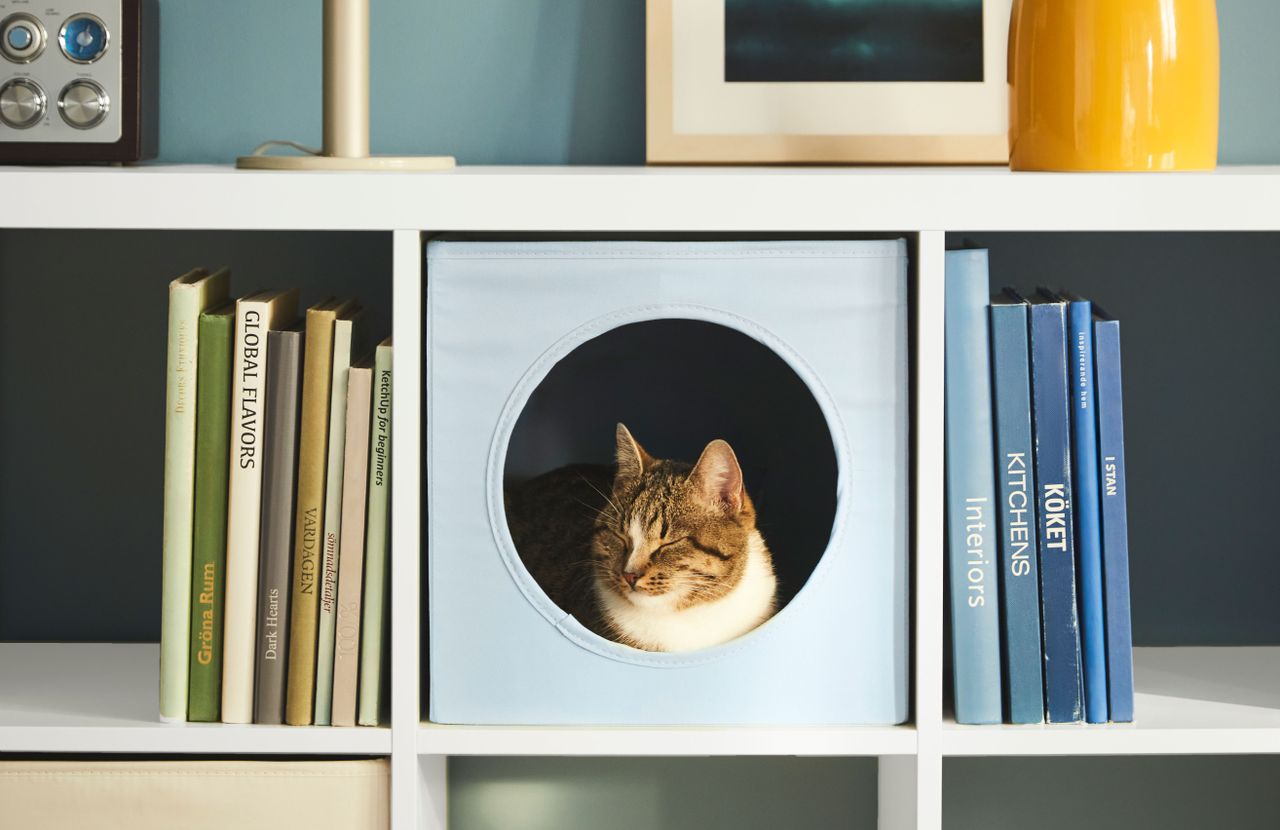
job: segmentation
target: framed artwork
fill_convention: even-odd
[[[647,158],[650,163],[1004,163],[1008,160],[1007,34],[1012,0],[647,0]]]

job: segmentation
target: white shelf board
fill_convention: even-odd
[[[424,723],[419,730],[418,745],[419,755],[610,756],[862,756],[915,755],[916,733],[912,727],[809,726],[787,727],[727,726],[457,726]]]
[[[1135,720],[1134,724],[1025,726],[962,726],[950,721],[943,728],[942,753],[950,756],[1063,755],[1248,754],[1280,754],[1280,647],[1179,647],[1135,649]]]
[[[985,167],[836,168],[688,167],[465,167],[437,173],[237,171],[227,166],[145,166],[117,168],[0,167],[0,192],[21,195],[0,203],[0,228],[305,229],[554,232],[804,232],[958,230],[1280,230],[1280,167],[1226,167],[1210,173],[1148,174],[1037,174]]]
[[[389,728],[352,728],[163,723],[158,718],[158,645],[150,644],[0,643],[0,752],[203,754],[389,754],[392,745]]]

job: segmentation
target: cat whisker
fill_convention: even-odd
[[[590,487],[605,500],[606,504],[611,508],[615,516],[620,516],[621,512],[620,508],[612,497],[602,491],[584,475],[579,473],[579,478]]]
[[[616,514],[611,514],[604,511],[575,497],[571,497],[575,501],[590,511],[600,519],[611,520],[616,518]]]

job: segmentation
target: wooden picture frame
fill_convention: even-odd
[[[1005,164],[1008,160],[1007,24],[1012,0],[983,0],[983,80],[976,82],[921,82],[725,83],[724,74],[726,0],[647,0],[646,153],[650,164],[892,164]],[[720,117],[739,122],[728,129],[716,129],[715,120]],[[845,129],[826,129],[823,122],[843,122]],[[712,78],[718,60],[720,77]]]

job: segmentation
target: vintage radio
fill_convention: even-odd
[[[57,163],[130,162],[155,157],[157,150],[158,116],[158,0],[66,0],[66,5],[48,5],[48,0],[0,0],[0,163]]]

